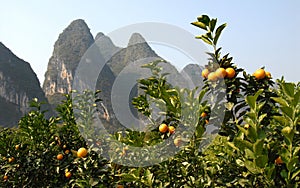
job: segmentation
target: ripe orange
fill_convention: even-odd
[[[207,79],[208,77],[208,80],[212,81],[216,81],[218,78],[217,74],[215,72],[211,72],[210,74],[209,72]]]
[[[20,146],[18,144],[17,146],[16,144],[15,149],[18,150]]]
[[[226,77],[229,78],[233,78],[234,77],[236,73],[234,68],[228,67],[230,68],[226,68],[225,72],[226,70]]]
[[[83,148],[81,148],[77,151],[77,155],[79,158],[83,158],[86,157],[88,152],[87,149]]]
[[[264,79],[266,75],[266,73],[264,69],[260,69],[256,70],[253,74],[253,75],[257,80]]]
[[[69,152],[71,151],[67,150],[66,149],[65,154],[69,154]]]
[[[15,158],[14,157],[10,157],[8,160],[9,163],[14,162]]]
[[[181,145],[182,141],[180,137],[178,137],[174,139],[174,145],[178,147]]]
[[[276,159],[275,158],[275,163],[276,165],[280,165],[284,163],[283,162],[280,156]]]
[[[200,116],[203,118],[204,118],[208,115],[207,114],[206,112],[202,112]]]
[[[209,73],[210,73],[208,69],[206,67],[202,72],[202,77],[207,78]]]
[[[117,185],[117,187],[115,188],[124,188],[124,186],[122,185]]]
[[[220,78],[225,78],[227,74],[226,70],[223,68],[218,68],[215,73],[216,73],[217,77]]]
[[[164,133],[168,131],[168,126],[164,123],[160,125],[159,128],[159,132]]]
[[[68,178],[70,178],[72,175],[72,173],[68,171],[65,173],[65,177]]]
[[[68,147],[65,145],[63,145],[63,149],[66,149]]]
[[[63,154],[58,154],[57,156],[57,160],[62,160],[63,158]]]
[[[271,73],[267,71],[266,70],[265,74],[267,78],[272,78]]]
[[[168,129],[170,134],[173,134],[175,131],[175,127],[173,126],[169,126],[169,128]]]
[[[3,179],[4,181],[8,180],[8,176],[6,175],[4,175]]]

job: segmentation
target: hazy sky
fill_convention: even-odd
[[[73,20],[80,18],[85,20],[94,36],[99,32],[109,33],[122,27],[132,24],[144,22],[157,22],[173,24],[186,30],[195,35],[203,34],[189,22],[195,21],[197,16],[204,14],[218,18],[218,22],[228,24],[220,40],[220,44],[223,48],[224,53],[229,52],[234,58],[234,62],[240,67],[244,68],[251,73],[263,66],[272,73],[273,77],[278,78],[282,75],[289,81],[299,81],[300,59],[300,1],[296,0],[275,0],[263,1],[255,0],[243,1],[239,0],[211,1],[194,0],[184,1],[167,0],[161,1],[155,0],[147,1],[135,0],[119,1],[115,0],[105,1],[54,0],[50,1],[2,1],[0,9],[0,40],[19,57],[30,63],[42,83],[48,62],[53,50],[53,46],[59,35]]]

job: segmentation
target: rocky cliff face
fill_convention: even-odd
[[[136,61],[141,60],[148,58],[157,58],[161,59],[151,48],[145,40],[141,35],[137,33],[133,33],[129,40],[127,47],[122,49],[119,49],[117,53],[115,53],[108,61],[107,59],[107,63],[114,73],[116,75],[118,75],[122,70],[125,67],[130,63],[132,63]]]
[[[74,21],[60,34],[58,39],[55,43],[53,52],[52,56],[49,61],[47,71],[45,74],[45,78],[43,86],[44,91],[50,103],[55,105],[59,103],[62,98],[62,94],[71,92],[72,87],[72,83],[75,71],[82,57],[86,51],[94,42],[93,37],[86,23],[83,20],[79,19]]]
[[[48,68],[45,77],[43,88],[50,103],[54,105],[58,104],[62,99],[62,94],[68,93],[73,89],[72,86],[74,79],[74,75],[76,68],[82,69],[80,79],[75,79],[74,84],[80,88],[85,88],[86,85],[94,85],[90,81],[90,75],[98,76],[95,89],[101,90],[100,97],[102,101],[100,105],[101,109],[99,109],[101,118],[106,119],[107,126],[115,125],[114,128],[120,128],[123,122],[119,122],[113,109],[112,100],[120,100],[114,107],[122,109],[119,112],[124,115],[123,119],[127,119],[127,115],[124,111],[128,111],[128,107],[134,116],[137,117],[137,112],[133,107],[130,100],[140,92],[135,81],[139,78],[135,75],[149,76],[149,70],[138,68],[142,65],[161,58],[151,48],[143,37],[137,33],[133,33],[126,48],[121,48],[114,45],[110,38],[106,36],[102,33],[98,33],[94,40],[87,26],[83,20],[74,20],[60,35],[54,46],[53,54],[49,61]],[[185,85],[182,82],[182,75],[169,63],[159,64],[164,68],[164,72],[172,73],[168,79],[178,84]],[[127,86],[126,83],[119,86],[118,92],[128,92],[124,94],[116,93],[112,93],[113,86],[115,83],[116,79],[120,78],[120,72],[122,77],[122,81],[134,83],[136,85]],[[99,74],[92,67],[107,62]],[[122,94],[127,95],[126,99],[120,98]],[[78,67],[81,60],[83,64]],[[127,108],[123,109],[125,105]],[[137,64],[133,63],[140,62]]]
[[[29,101],[33,99],[33,98],[37,98],[41,101],[47,101],[45,97],[44,93],[40,86],[40,84],[36,75],[29,64],[12,53],[4,44],[0,43],[0,115],[0,125],[7,126],[16,126],[19,119],[23,115],[29,110]]]

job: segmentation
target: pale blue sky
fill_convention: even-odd
[[[108,33],[127,25],[144,22],[159,22],[172,24],[182,28],[196,35],[201,34],[200,30],[191,25],[190,22],[195,21],[197,16],[204,14],[218,18],[219,23],[227,22],[228,26],[224,31],[220,41],[224,53],[229,52],[234,58],[234,62],[240,67],[244,68],[251,73],[264,65],[272,73],[274,78],[278,78],[283,74],[288,81],[299,81],[300,39],[300,0],[290,0],[284,1],[280,0],[266,1],[253,0],[245,1],[238,0],[212,1],[193,0],[185,1],[166,0],[162,1],[155,0],[147,1],[136,0],[120,1],[115,0],[105,1],[97,0],[91,1],[67,0],[37,1],[2,1],[0,9],[0,40],[19,57],[29,62],[41,81],[43,81],[48,61],[52,53],[54,43],[57,39],[59,34],[69,25],[71,21],[80,18],[85,20],[94,36],[98,32]]]

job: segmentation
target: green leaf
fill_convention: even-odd
[[[288,176],[288,175],[287,171],[283,169],[280,173],[280,174],[285,180]]]
[[[284,114],[290,118],[291,120],[294,119],[293,109],[289,107],[280,107],[280,108]]]
[[[265,90],[261,89],[257,91],[254,96],[255,98],[256,101],[259,95],[260,96],[263,92]]]
[[[250,107],[252,109],[256,110],[256,101],[258,97],[263,91],[261,88],[260,90],[258,90],[254,96],[247,96],[245,100]]]
[[[203,89],[203,91],[202,89],[198,96],[198,100],[200,104],[202,100],[207,91],[207,89]]]
[[[300,151],[300,147],[295,147],[293,153],[294,156],[298,155],[299,151]]]
[[[294,96],[294,87],[295,87],[294,83],[284,83],[282,84],[281,84],[284,94],[291,98],[295,97]]]
[[[280,153],[280,155],[284,163],[287,163],[289,159],[290,154],[291,154],[288,150],[287,148],[283,148]]]
[[[245,164],[245,166],[251,173],[255,174],[259,174],[260,172],[260,170],[256,168],[256,166],[252,161],[246,160],[244,164]]]
[[[139,179],[130,174],[124,174],[126,173],[119,175],[121,176],[123,181],[128,182],[132,182],[137,180]]]
[[[280,123],[280,125],[284,126],[288,125],[288,120],[282,116],[273,116],[273,119],[279,123]]]
[[[201,39],[202,40],[206,43],[210,45],[212,45],[212,43],[208,37],[204,35],[200,35],[202,36],[196,36],[197,39]]]
[[[248,131],[244,128],[238,125],[237,124],[238,129],[246,135],[248,134]]]
[[[205,23],[197,21],[198,22],[192,22],[191,24],[202,29],[207,30],[207,25],[206,27]]]
[[[249,159],[254,159],[255,158],[255,154],[249,149],[246,148],[245,151],[245,156]]]
[[[262,155],[260,156],[255,159],[254,159],[256,166],[258,166],[260,168],[264,168],[266,165],[268,161],[268,156],[266,155]]]
[[[280,97],[271,97],[271,99],[278,103],[282,106],[288,106],[288,105],[287,101]]]
[[[260,115],[259,118],[259,122],[260,124],[267,115],[267,113]]]
[[[219,38],[223,29],[225,28],[227,24],[225,23],[221,25],[217,28],[215,35],[214,42],[213,40],[214,45],[216,45]]]
[[[231,142],[227,142],[228,145],[234,149],[239,151],[239,148],[234,145],[235,144]]]
[[[256,109],[256,98],[253,96],[247,96],[245,100],[246,100],[247,104],[249,105],[251,109]]]
[[[294,157],[290,160],[289,161],[287,164],[287,167],[288,171],[292,172],[296,167],[297,165],[295,164],[299,163],[298,157]]]
[[[234,140],[234,145],[240,149],[244,150],[246,148],[251,149],[253,148],[253,144],[248,141],[244,140],[240,139],[242,138],[237,138],[235,139]]]
[[[258,140],[254,143],[253,148],[253,150],[256,156],[257,155],[261,155],[263,152],[263,148],[264,140]]]
[[[217,21],[217,19],[211,19],[211,21],[209,23],[209,27],[211,32],[213,32],[215,28]]]
[[[148,168],[145,173],[146,178],[147,176],[147,181],[149,186],[152,185],[153,172],[152,174]]]
[[[255,142],[257,140],[258,136],[256,131],[254,127],[252,126],[251,125],[249,129],[248,127],[248,131],[247,136],[248,137],[250,141]]]
[[[295,171],[292,176],[291,179],[293,179],[298,176],[299,173],[300,175],[300,169],[299,169]]]
[[[197,17],[197,20],[200,22],[205,23],[203,24],[208,25],[210,21],[210,20],[209,16],[205,15],[200,15],[202,16]]]
[[[299,103],[300,97],[300,91],[296,92],[296,94],[294,96],[294,101],[293,99],[292,104],[295,108]]]

